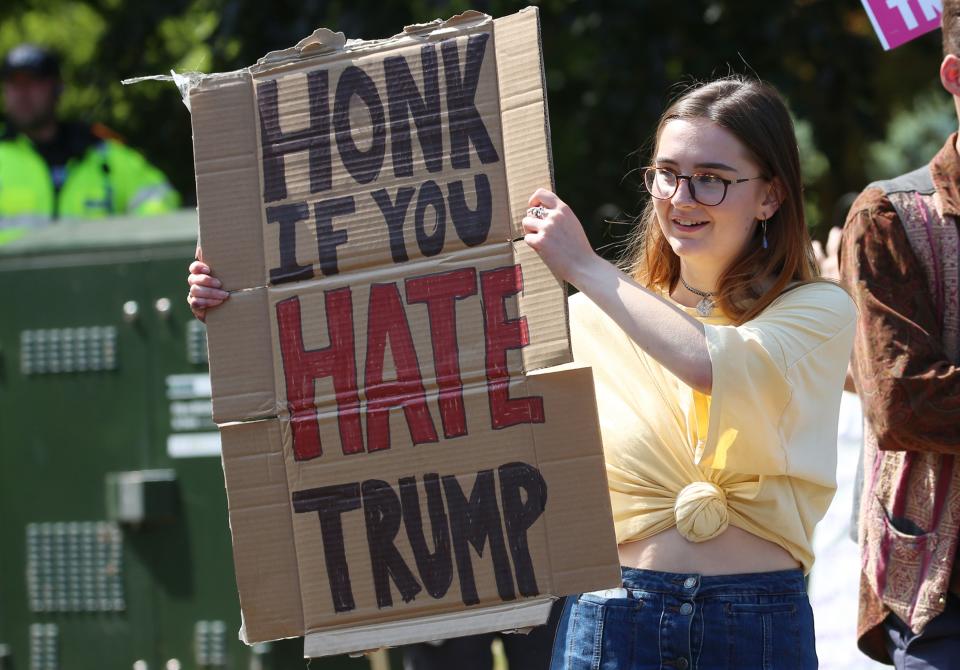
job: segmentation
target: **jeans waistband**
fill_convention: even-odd
[[[698,596],[713,595],[760,595],[807,594],[802,570],[798,569],[766,572],[706,576],[695,573],[672,573],[625,567],[621,567],[623,587],[627,589],[682,595],[694,590]]]

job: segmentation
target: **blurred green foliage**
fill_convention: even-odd
[[[753,72],[777,86],[788,99],[797,120],[810,219],[822,237],[837,199],[878,176],[890,176],[927,160],[957,123],[947,96],[939,87],[937,70],[940,57],[939,33],[933,33],[890,52],[883,52],[858,1],[688,0],[681,4],[652,1],[539,0],[558,192],[581,215],[595,245],[609,248],[627,227],[604,223],[609,218],[625,220],[641,211],[642,195],[633,169],[647,162],[649,136],[666,102],[693,81],[734,72]],[[0,6],[0,51],[27,39],[54,47],[64,55],[67,85],[62,102],[66,116],[100,121],[114,128],[164,169],[189,203],[194,196],[189,116],[174,85],[150,82],[122,87],[120,80],[134,76],[192,70],[211,72],[243,68],[268,51],[288,47],[320,25],[344,32],[350,37],[371,38],[390,36],[405,26],[473,8],[498,16],[513,12],[528,3],[502,0],[272,0],[167,0],[161,3],[130,0],[5,0]]]
[[[801,170],[804,179],[805,187],[816,184],[828,173],[830,166],[829,159],[816,145],[813,125],[807,120],[794,118],[794,123],[800,158]],[[820,205],[816,196],[815,192],[805,190],[804,198],[806,215],[808,226],[815,229],[821,225],[823,218]]]
[[[888,124],[885,136],[882,140],[871,143],[868,147],[869,162],[867,176],[871,179],[885,179],[908,171],[923,165],[943,146],[945,138],[958,128],[953,98],[937,91],[920,94],[908,107],[903,107],[894,112]]]

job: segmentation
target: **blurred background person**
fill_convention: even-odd
[[[177,209],[181,200],[163,173],[148,162],[140,153],[124,144],[117,135],[102,125],[63,121],[58,118],[57,107],[63,88],[58,57],[52,51],[30,44],[21,44],[6,54],[0,67],[6,126],[0,130],[0,243],[17,236],[26,230],[43,227],[61,218],[97,218],[121,214],[150,215]]]
[[[938,80],[955,105],[952,131],[926,165],[896,177],[868,184],[853,204],[844,227],[840,255],[840,276],[854,297],[860,312],[852,370],[864,409],[863,481],[858,529],[862,560],[857,644],[865,654],[903,670],[960,668],[960,564],[955,560],[960,542],[960,395],[960,235],[957,224],[960,213],[960,145],[956,128],[960,117],[960,0],[942,2],[942,56]]]

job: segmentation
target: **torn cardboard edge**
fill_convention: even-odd
[[[335,32],[323,27],[317,29],[310,35],[302,39],[293,47],[269,52],[259,59],[254,65],[223,73],[177,72],[171,70],[170,75],[148,75],[121,80],[122,85],[131,85],[147,81],[173,82],[179,89],[185,106],[190,109],[190,91],[206,79],[233,76],[243,73],[252,74],[264,74],[291,64],[299,64],[312,58],[341,54],[353,57],[368,52],[396,46],[408,45],[427,39],[442,39],[455,30],[492,23],[494,19],[489,15],[472,9],[445,20],[437,18],[430,22],[406,26],[403,31],[391,37],[376,39],[348,39],[343,32]],[[517,13],[536,11],[531,6]]]
[[[379,50],[408,42],[410,38],[438,38],[453,30],[483,25],[493,20],[491,16],[474,10],[469,10],[445,20],[437,19],[430,22],[406,26],[402,32],[387,38],[365,40],[359,39],[347,39],[343,32],[335,32],[325,28],[319,28],[292,47],[267,53],[249,70],[258,74],[293,63],[297,63],[318,56],[327,56],[338,53],[348,53],[352,55],[358,55],[366,51]]]
[[[147,81],[154,81],[173,82],[177,87],[180,92],[182,101],[189,111],[191,110],[189,98],[189,93],[190,89],[198,84],[203,77],[214,76],[192,71],[181,73],[171,70],[169,75],[151,75],[129,78],[121,80],[121,85],[131,85]]]
[[[374,650],[385,647],[394,647],[419,642],[428,642],[484,633],[494,630],[519,633],[524,629],[545,624],[549,616],[555,597],[545,597],[522,602],[499,605],[461,612],[424,616],[412,621],[395,621],[306,634],[304,638],[304,658],[310,658],[350,653],[360,649]]]

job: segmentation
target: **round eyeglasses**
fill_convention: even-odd
[[[682,180],[687,179],[691,195],[695,201],[705,206],[712,206],[719,205],[726,197],[728,186],[754,180],[767,178],[762,176],[732,180],[726,179],[714,174],[706,173],[696,173],[692,175],[682,175],[668,168],[656,167],[646,167],[644,171],[644,183],[647,190],[653,198],[666,200],[672,198],[677,191]]]

